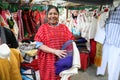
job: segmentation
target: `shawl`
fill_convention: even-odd
[[[72,68],[72,64],[73,56],[72,58],[73,54],[73,49],[72,40],[68,40],[68,41],[64,43],[61,49],[62,50],[67,50],[67,54],[66,57],[62,58],[59,59],[55,64],[56,69],[56,73],[58,76],[61,71],[69,69],[71,66]]]
[[[69,69],[65,70],[61,72],[60,72],[59,76],[61,77],[61,80],[68,80],[70,76],[74,75],[78,73],[78,69],[81,67],[80,58],[79,51],[74,41],[72,42],[73,46],[73,54],[72,67]]]

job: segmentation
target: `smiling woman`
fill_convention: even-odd
[[[57,7],[52,8],[54,7],[50,7],[48,10],[47,16],[48,22],[49,24],[53,25],[57,25],[59,20],[59,13],[58,9],[55,8]]]
[[[36,48],[38,48],[38,68],[39,66],[41,80],[60,80],[60,79],[59,75],[56,75],[55,72],[55,63],[57,60],[58,59],[66,56],[66,50],[61,50],[62,45],[67,41],[69,40],[73,40],[74,38],[72,34],[69,30],[68,27],[63,24],[60,24],[59,21],[59,12],[57,8],[58,7],[53,6],[49,6],[47,12],[47,17],[48,23],[46,23],[40,26],[40,29],[39,27],[37,34],[36,32],[35,38],[34,38],[37,44],[36,43]]]

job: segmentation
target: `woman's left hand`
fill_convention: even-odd
[[[60,58],[61,58],[65,57],[67,53],[66,54],[66,50],[55,50],[54,53],[56,55]]]

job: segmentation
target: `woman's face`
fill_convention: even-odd
[[[48,23],[53,24],[51,25],[56,25],[58,23],[59,19],[59,15],[57,11],[55,10],[57,9],[52,8],[48,13]]]

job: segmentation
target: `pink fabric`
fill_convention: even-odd
[[[22,41],[24,38],[24,30],[22,17],[22,10],[18,10],[17,15],[17,22],[19,30],[18,39],[20,41]]]

